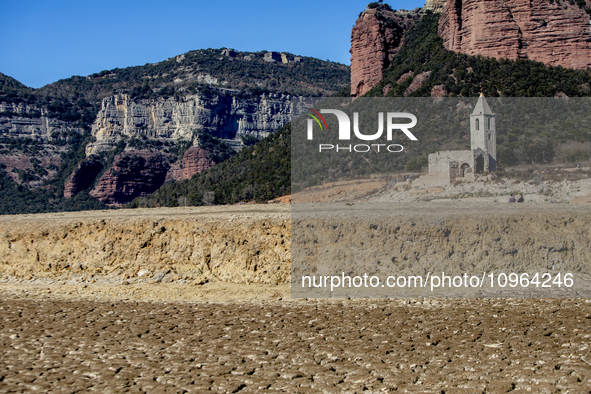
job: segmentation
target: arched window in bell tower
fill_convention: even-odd
[[[491,128],[492,124],[492,118],[487,118],[487,128],[489,131],[492,127]]]
[[[475,130],[479,130],[479,119],[476,119],[475,122]]]

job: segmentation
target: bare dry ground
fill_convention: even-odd
[[[0,304],[0,391],[5,393],[22,392],[183,392],[252,393],[256,392],[323,393],[351,392],[478,393],[517,392],[558,393],[587,393],[591,388],[591,367],[589,360],[591,304],[588,300],[440,299],[356,300],[296,300],[284,298],[287,288],[268,286],[253,292],[263,296],[243,301],[221,302],[224,292],[214,302],[177,301],[169,302],[99,297],[80,299],[67,293],[45,294],[44,289],[3,288]]]
[[[475,181],[458,181],[446,186],[432,185],[419,173],[397,174],[374,174],[373,177],[327,183],[320,186],[310,187],[292,195],[295,203],[319,202],[327,203],[344,202],[385,202],[394,203],[405,202],[456,201],[490,203],[508,203],[511,194],[523,194],[526,203],[589,203],[591,199],[591,166],[585,164],[583,168],[556,168],[550,165],[524,166],[518,170],[498,173],[477,175]]]
[[[81,281],[75,276],[56,272],[29,279],[0,277],[0,393],[40,392],[163,393],[235,392],[344,393],[370,392],[457,393],[533,392],[538,393],[591,393],[591,299],[291,299],[289,285],[243,284],[215,281],[203,284],[182,280],[158,283],[135,279],[102,280],[99,274]],[[223,220],[230,226],[233,220],[284,220],[290,211],[287,205],[192,209],[142,210],[1,217],[0,224],[13,235],[20,228],[42,233],[46,227],[101,221],[129,220],[131,224],[146,217],[162,220]],[[569,208],[561,203],[540,206],[540,215],[566,210],[584,215],[588,212],[584,206]],[[429,215],[424,205],[407,215]],[[527,204],[510,210],[539,209]],[[449,212],[464,209],[462,204]]]

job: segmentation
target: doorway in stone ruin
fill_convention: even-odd
[[[460,168],[460,175],[461,177],[465,177],[467,173],[469,168],[470,168],[469,164],[465,163],[463,163]]]
[[[476,158],[475,171],[477,173],[485,172],[484,171],[484,160],[483,156],[479,156]]]

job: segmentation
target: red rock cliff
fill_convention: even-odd
[[[177,163],[171,166],[166,177],[166,181],[176,181],[189,179],[194,175],[210,168],[216,164],[214,160],[211,157],[210,152],[203,148],[194,146],[188,149],[184,154],[181,163]]]
[[[181,179],[190,179],[194,175],[210,168],[216,163],[211,159],[208,151],[202,148],[198,147],[192,147],[187,150],[183,156],[182,163],[182,175]]]
[[[480,55],[489,57],[515,59],[524,58],[542,62],[549,65],[579,69],[591,66],[591,28],[589,15],[575,4],[571,5],[569,1],[531,0],[448,0],[439,23],[439,32],[447,49],[471,55]],[[587,0],[588,7],[591,2]]]
[[[125,152],[118,155],[114,158],[113,166],[103,174],[93,190],[88,194],[107,204],[119,206],[130,201],[139,196],[144,196],[157,190],[161,187],[165,180],[166,174],[170,166],[167,159],[161,154],[148,151],[137,150],[137,151]]]
[[[403,11],[395,12],[381,5],[376,8],[366,9],[358,18],[351,34],[351,96],[361,96],[379,83],[382,79],[382,71],[389,66],[392,59],[401,46],[404,32],[410,28],[422,15],[420,11]]]
[[[103,168],[103,164],[98,156],[93,155],[81,162],[68,178],[65,183],[64,188],[64,198],[72,198],[81,191],[87,189],[92,183]]]

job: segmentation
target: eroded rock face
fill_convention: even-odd
[[[173,97],[154,99],[134,99],[125,93],[103,98],[102,106],[92,127],[92,133],[97,140],[86,148],[87,155],[106,150],[111,150],[122,137],[147,137],[153,139],[176,140],[191,140],[195,132],[206,132],[215,137],[240,141],[238,135],[247,134],[259,138],[266,137],[289,121],[294,113],[291,104],[291,96],[274,94],[265,95],[255,98],[238,98],[230,95],[202,94],[187,95],[183,100],[178,100]]]
[[[70,123],[47,116],[47,111],[37,106],[20,103],[16,104],[14,103],[0,102],[0,113],[5,114],[10,114],[10,116],[0,116],[0,134],[12,137],[25,138],[49,139],[52,134],[64,134],[69,132],[82,133],[82,130]]]
[[[190,179],[194,175],[210,168],[216,164],[210,157],[209,151],[199,147],[192,147],[187,150],[183,156],[182,162],[182,166],[181,179]]]
[[[414,92],[422,87],[424,83],[429,77],[431,73],[431,71],[427,71],[417,75],[413,80],[412,82],[404,92],[404,96],[406,96]]]
[[[591,66],[591,30],[589,15],[575,3],[541,0],[498,0],[494,1],[474,0],[455,1],[449,0],[439,22],[439,33],[443,39],[445,48],[470,55],[480,55],[489,57],[515,59],[523,58],[542,62],[548,65],[582,69]]]
[[[77,169],[73,171],[71,175],[68,178],[64,186],[64,198],[72,198],[81,191],[87,189],[92,183],[103,168],[103,164],[98,156],[90,156],[78,165]]]
[[[159,189],[165,181],[167,173],[170,167],[168,159],[161,154],[153,152],[137,150],[122,153],[116,156],[112,167],[102,175],[98,183],[89,194],[101,201],[107,204],[118,206],[131,201],[135,198],[152,193]]]
[[[448,93],[445,87],[445,85],[442,84],[433,86],[430,92],[431,97],[443,97],[447,96]]]
[[[176,181],[189,179],[194,175],[210,168],[216,164],[208,150],[200,147],[191,147],[185,152],[181,161],[173,164],[169,170],[166,177],[166,181]]]
[[[4,172],[17,183],[32,188],[42,186],[43,182],[54,177],[62,161],[61,154],[68,150],[67,140],[73,135],[82,134],[83,130],[71,122],[65,122],[49,116],[43,108],[22,103],[14,103],[0,102],[0,167],[4,166]]]
[[[442,0],[426,0],[425,5],[423,8],[425,10],[431,10],[434,12],[441,12],[444,8],[447,2],[448,1]]]
[[[422,15],[422,10],[397,12],[389,10],[383,6],[366,10],[358,18],[351,34],[351,96],[362,96],[382,80],[383,70],[389,66],[393,57],[398,51],[402,43],[404,32],[410,28]]]

